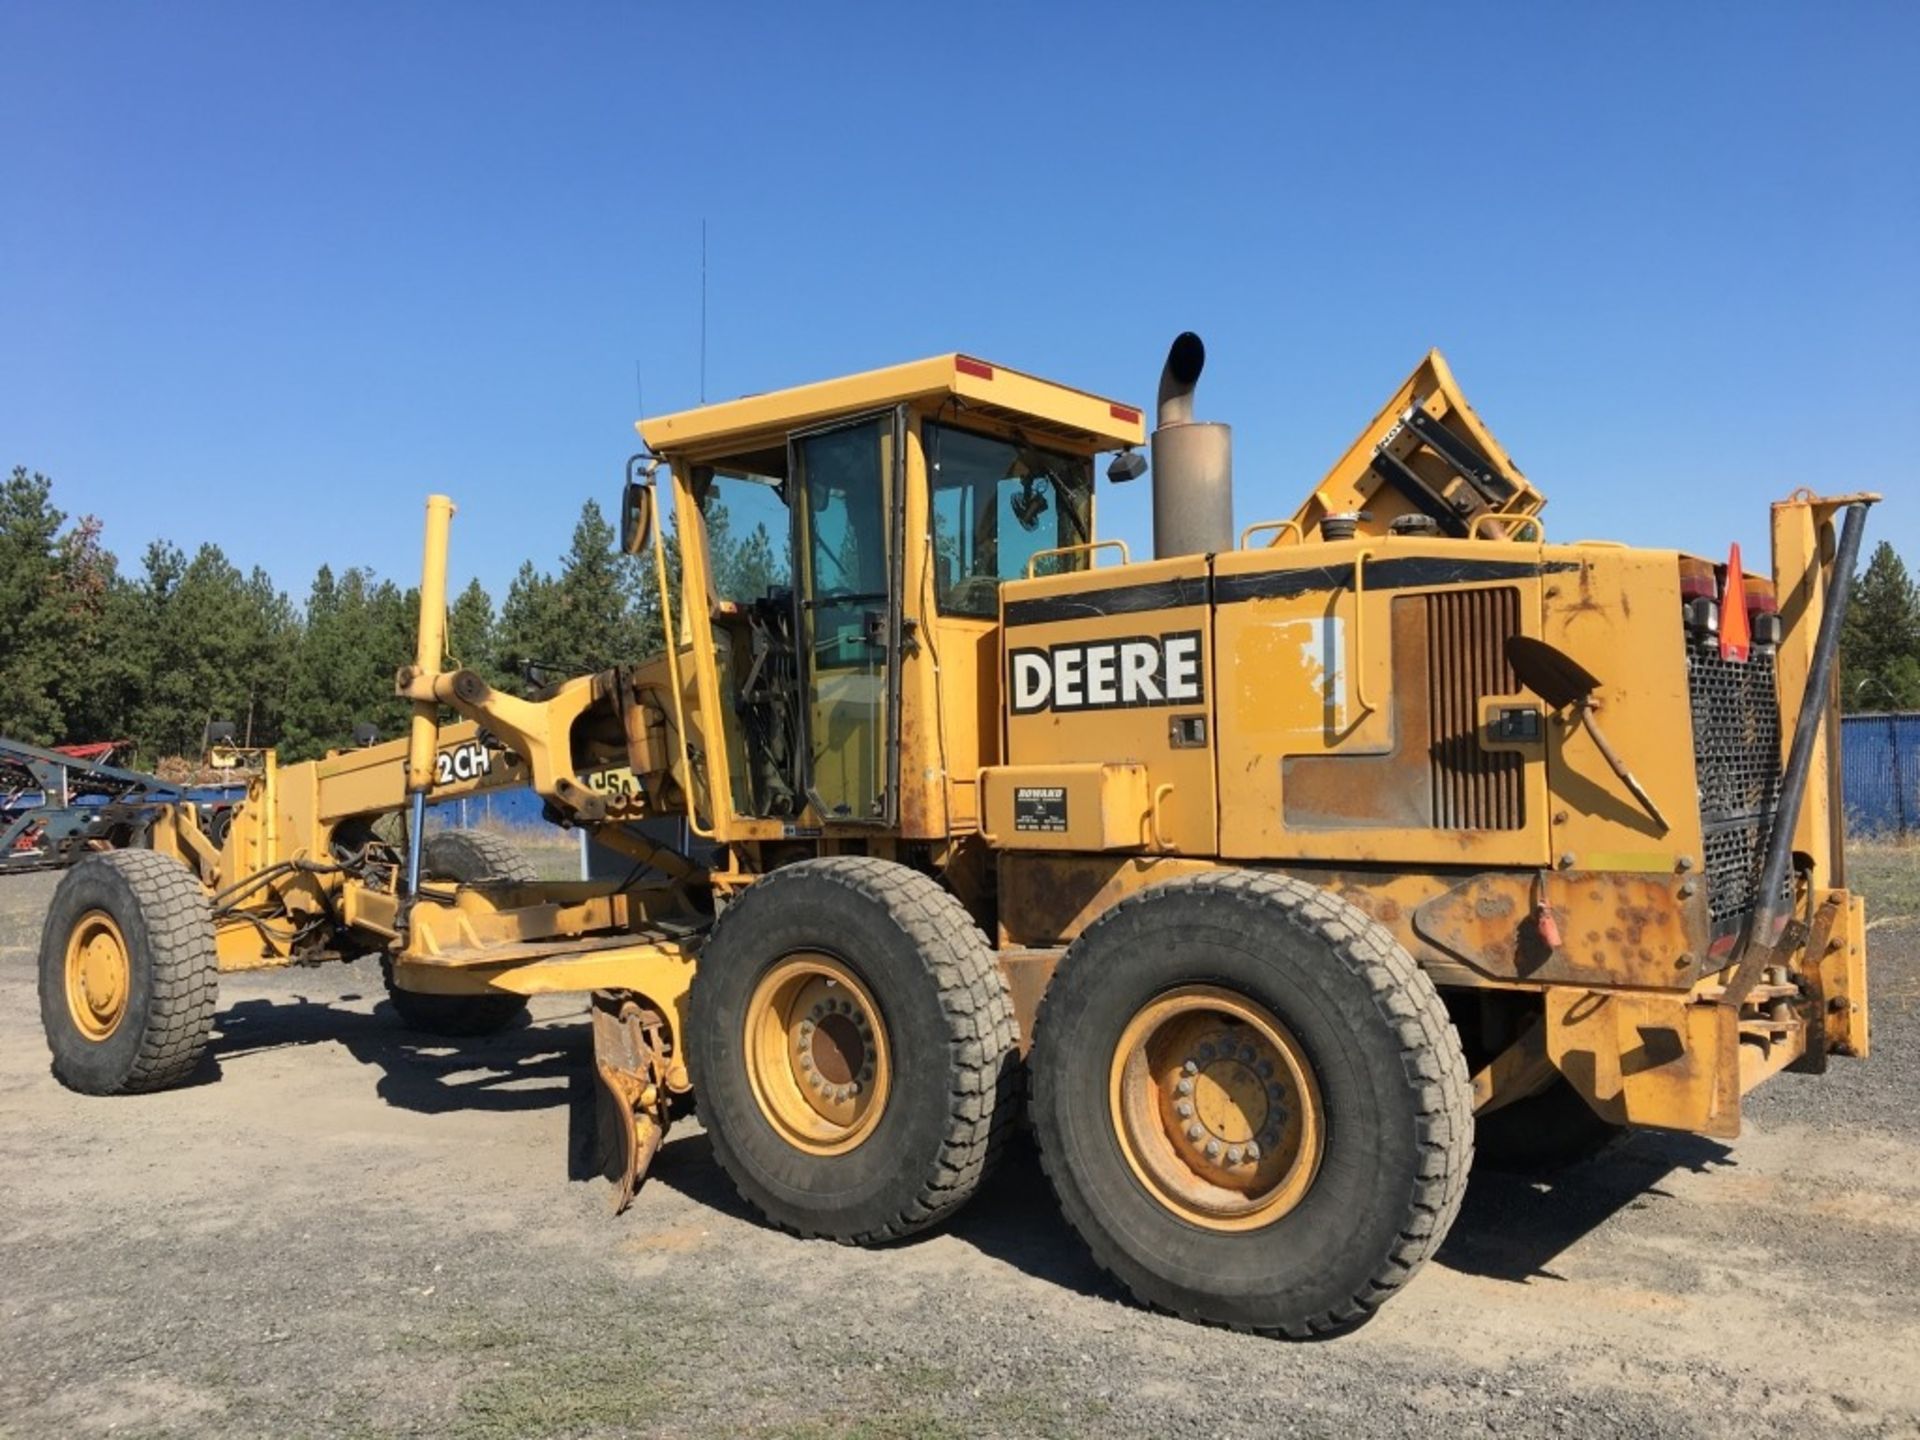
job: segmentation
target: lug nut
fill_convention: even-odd
[[[1239,1060],[1244,1064],[1251,1064],[1254,1058],[1254,1052],[1251,1046],[1243,1045],[1239,1048],[1238,1055]]]
[[[1221,1153],[1221,1146],[1219,1140],[1208,1140],[1205,1149],[1205,1153],[1209,1159],[1217,1159]]]
[[[1191,1078],[1183,1078],[1178,1081],[1176,1088],[1176,1093],[1183,1095],[1188,1095],[1192,1093],[1193,1085]]]
[[[1204,1133],[1204,1128],[1198,1121],[1187,1124],[1186,1135],[1191,1140],[1198,1141]]]
[[[810,1055],[803,1055],[800,1058],[800,1066],[805,1071],[811,1072],[814,1068],[814,1064]]]
[[[1256,1066],[1256,1072],[1264,1079],[1271,1079],[1274,1073],[1274,1067],[1270,1061],[1263,1060]]]
[[[1183,1118],[1191,1118],[1194,1113],[1193,1105],[1190,1101],[1182,1100],[1176,1104],[1176,1113]]]
[[[1190,1058],[1184,1062],[1183,1071],[1188,1075],[1192,1075],[1197,1073],[1199,1068],[1197,1060]]]
[[[1250,1141],[1243,1148],[1243,1157],[1247,1163],[1254,1163],[1258,1161],[1261,1155],[1261,1146],[1256,1142]]]
[[[1228,1148],[1226,1155],[1229,1164],[1236,1165],[1241,1164],[1244,1152],[1242,1147],[1237,1145]]]

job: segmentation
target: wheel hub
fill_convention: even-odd
[[[1273,1222],[1293,1208],[1308,1189],[1319,1162],[1323,1133],[1318,1092],[1303,1053],[1284,1026],[1268,1010],[1220,986],[1195,986],[1172,992],[1143,1007],[1123,1033],[1113,1061],[1113,1113],[1122,1148],[1135,1173],[1162,1204],[1188,1220],[1216,1229],[1248,1229]]]
[[[81,1033],[93,1041],[105,1040],[118,1028],[127,1007],[131,974],[127,946],[116,922],[103,911],[90,911],[79,920],[69,937],[65,963],[66,992],[70,1016]]]
[[[746,1024],[746,1051],[750,1082],[764,1117],[790,1142],[815,1154],[840,1154],[863,1141],[878,1121],[891,1087],[888,1049],[878,1006],[857,976],[838,958],[809,952],[782,960],[762,979],[749,1003]]]
[[[1230,1172],[1255,1166],[1261,1155],[1276,1148],[1287,1120],[1286,1086],[1275,1077],[1277,1068],[1271,1046],[1249,1026],[1218,1030],[1206,1037],[1162,1086],[1163,1102],[1171,1112],[1170,1130],[1177,1148],[1197,1167]]]

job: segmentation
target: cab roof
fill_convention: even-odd
[[[1134,447],[1145,441],[1141,409],[955,352],[845,377],[735,399],[642,420],[635,426],[651,451],[665,455],[689,452],[715,454],[743,445],[755,449],[773,437],[841,417],[906,403],[953,396],[961,410],[1016,424],[1055,443],[1086,453]]]

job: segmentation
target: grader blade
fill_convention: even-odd
[[[621,1214],[631,1202],[665,1136],[667,1121],[664,1093],[666,1065],[663,1041],[664,1023],[659,1015],[629,1000],[611,1001],[596,995],[592,1010],[597,1098],[597,1156],[602,1171],[614,1184],[613,1214]]]

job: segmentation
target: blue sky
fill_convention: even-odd
[[[1287,513],[1431,344],[1444,350],[1481,415],[1550,498],[1549,532],[1765,556],[1766,502],[1797,485],[1888,492],[1871,529],[1920,562],[1914,361],[1920,358],[1920,7],[1909,5],[936,6],[31,4],[0,0],[0,460],[49,472],[64,509],[99,513],[125,562],[154,537],[216,541],[241,565],[264,564],[298,597],[321,560],[414,578],[424,493],[457,497],[454,573],[500,588],[523,557],[554,564],[587,495],[610,506],[634,435],[637,361],[650,412],[699,399],[701,219],[708,221],[707,396],[717,399],[957,348],[1140,404],[1175,331],[1199,329],[1211,350],[1200,411],[1235,424],[1240,522]],[[1102,528],[1144,544],[1148,498],[1144,486],[1105,494]]]

